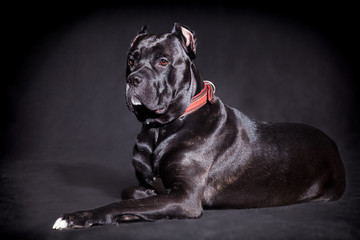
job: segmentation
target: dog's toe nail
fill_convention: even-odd
[[[58,218],[54,224],[53,227],[54,230],[59,230],[64,229],[68,227],[68,223],[66,219],[65,221],[63,218]]]

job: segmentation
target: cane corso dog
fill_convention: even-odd
[[[211,82],[203,81],[194,63],[196,52],[195,34],[189,28],[176,23],[171,32],[163,34],[149,34],[144,26],[131,43],[127,59],[126,80],[126,102],[128,107],[142,123],[142,129],[136,140],[132,161],[140,186],[124,190],[120,201],[94,209],[65,214],[55,222],[53,229],[87,228],[94,225],[115,224],[138,221],[153,221],[163,219],[191,219],[201,217],[203,209],[248,208],[269,207],[316,201],[330,201],[339,199],[345,191],[345,171],[337,147],[334,142],[320,130],[302,124],[261,122],[251,119],[239,111],[226,105],[215,94],[215,86]]]

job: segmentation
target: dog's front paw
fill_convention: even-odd
[[[62,218],[58,218],[55,222],[52,228],[52,229],[56,230],[60,230],[67,229],[69,224],[68,221]]]
[[[63,217],[57,219],[54,224],[53,227],[54,231],[55,230],[78,229],[91,227],[92,225],[96,224],[100,224],[100,222],[95,221],[93,217],[93,214],[89,211],[79,211],[81,212],[77,212],[68,214],[64,214]]]

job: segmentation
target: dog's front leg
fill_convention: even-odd
[[[205,187],[206,171],[199,171],[195,172],[183,167],[184,171],[178,172],[179,168],[174,167],[169,173],[172,181],[171,187],[167,193],[147,197],[138,199],[130,199],[117,202],[98,208],[90,210],[76,212],[64,215],[56,221],[53,227],[55,229],[62,229],[85,228],[96,225],[113,224],[118,224],[123,222],[136,221],[153,221],[161,219],[173,219],[196,218],[200,217],[202,213],[202,198]]]
[[[98,208],[90,210],[80,211],[68,214],[65,214],[55,222],[53,229],[61,230],[62,229],[70,229],[85,228],[96,225],[113,224],[118,224],[123,222],[138,221],[153,221],[161,219],[173,219],[196,218],[200,217],[202,213],[201,199],[197,197],[191,200],[185,192],[178,191],[167,194],[162,194],[146,198],[126,200],[114,203]]]

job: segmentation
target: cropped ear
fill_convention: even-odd
[[[143,25],[145,26],[142,26],[141,30],[140,30],[132,41],[130,47],[131,48],[136,40],[137,40],[138,37],[149,33],[147,31],[148,25]]]
[[[149,26],[147,25],[143,25],[141,29],[138,33],[138,35],[141,34],[139,35],[144,34],[148,34],[147,29]]]
[[[173,28],[172,33],[177,35],[181,42],[183,47],[191,59],[195,59],[196,57],[196,45],[195,32],[191,30],[187,27],[183,25],[176,23],[175,23]]]

